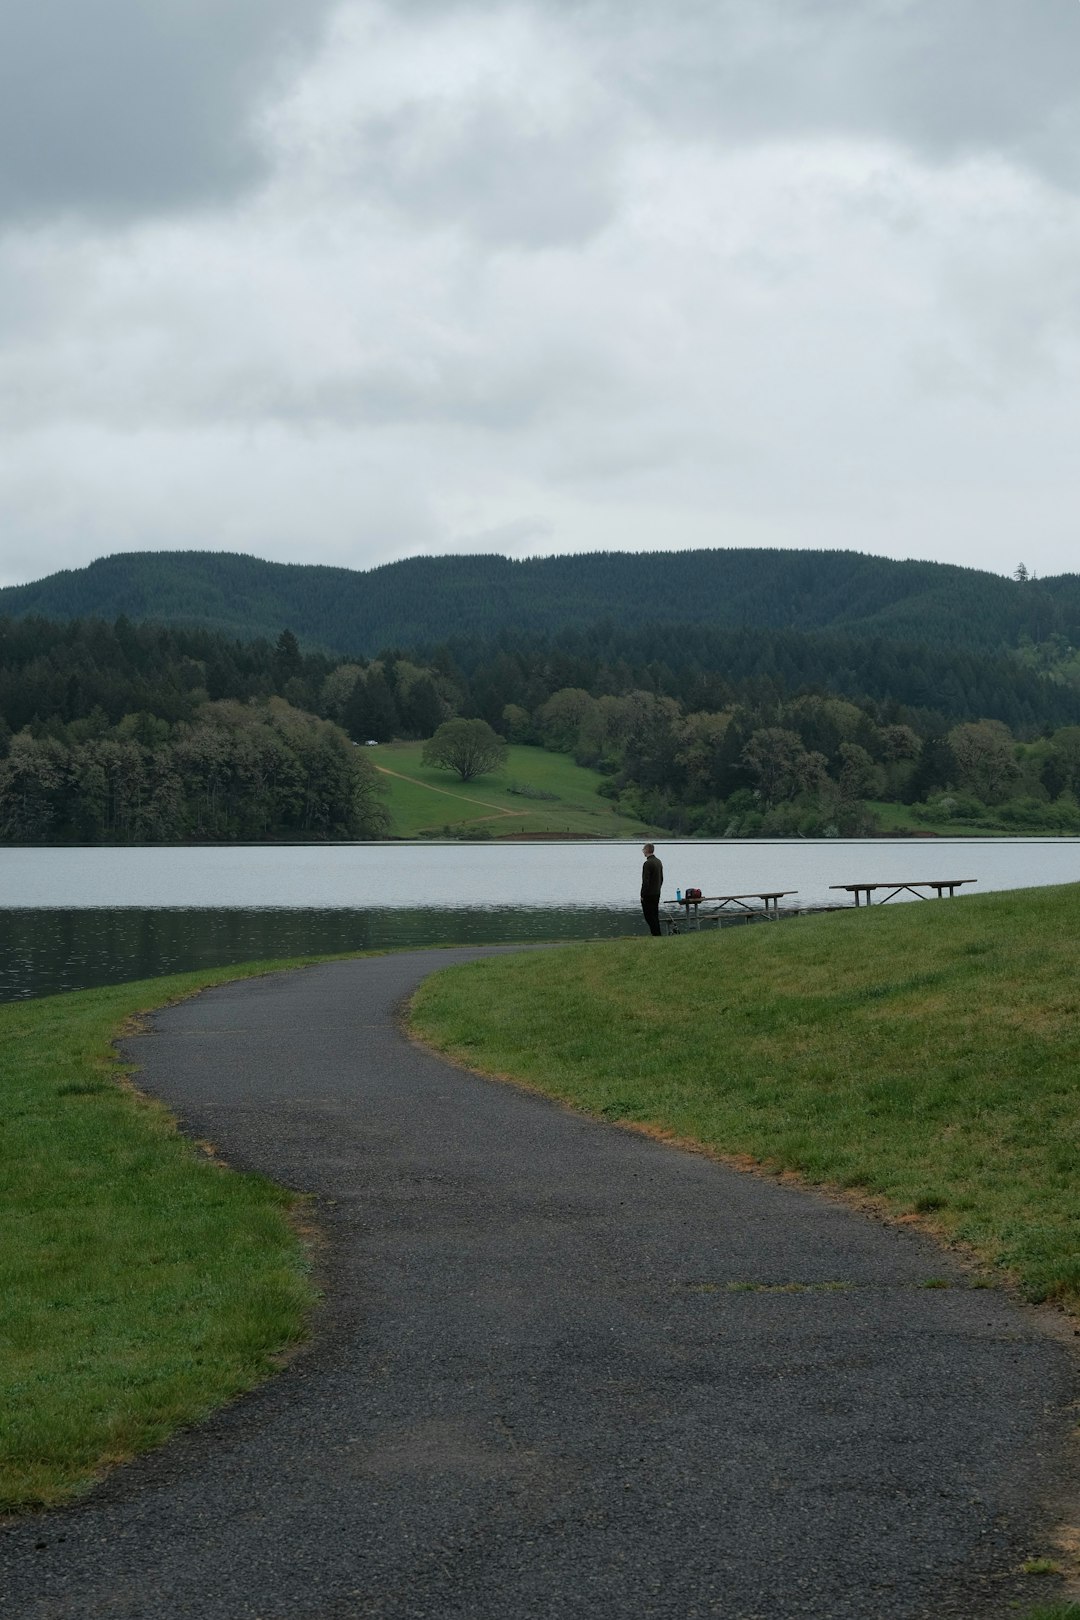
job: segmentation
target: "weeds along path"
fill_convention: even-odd
[[[129,1043],[144,1084],[232,1161],[312,1194],[324,1301],[311,1345],[272,1383],[109,1478],[80,1505],[0,1525],[0,1594],[18,1620],[240,1620],[466,1620],[705,1620],[989,1617],[1028,1595],[1018,1566],[1043,1552],[1039,1506],[1064,1473],[1075,1374],[1070,1352],[1000,1293],[975,1289],[953,1261],[912,1232],[879,1225],[823,1198],[736,1172],[449,1066],[403,1036],[400,1007],[425,973],[475,952],[442,951],[341,962],[218,988],[155,1016],[152,1032]]]

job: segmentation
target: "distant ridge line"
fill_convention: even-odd
[[[954,647],[989,652],[1058,634],[1080,644],[1080,574],[1020,582],[981,570],[913,559],[897,561],[861,553],[717,547],[696,551],[600,552],[518,559],[492,554],[421,556],[385,563],[363,571],[330,564],[280,563],[234,552],[197,550],[113,554],[25,585],[0,588],[0,617],[133,619],[204,628],[244,639],[277,636],[286,625],[306,644],[340,654],[371,656],[383,648],[428,646],[459,637],[491,637],[503,632],[543,634],[605,622],[621,630],[657,623],[834,633],[909,642],[946,641]]]

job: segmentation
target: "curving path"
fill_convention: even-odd
[[[1072,1354],[999,1293],[970,1289],[949,1259],[912,1234],[872,1223],[822,1198],[737,1173],[454,1069],[404,1039],[395,1020],[402,1001],[426,972],[479,950],[373,957],[222,987],[156,1016],[153,1031],[130,1044],[146,1085],[234,1161],[314,1193],[323,1230],[325,1302],[314,1345],[274,1382],[109,1479],[81,1505],[0,1526],[0,1613],[37,1620],[360,1620],[648,1620],[799,1620],[973,1617],[1005,1612],[1020,1559],[1044,1551],[1029,1509],[1062,1474],[1068,1403],[1076,1394]],[[924,1289],[927,1277],[951,1277],[955,1287]]]

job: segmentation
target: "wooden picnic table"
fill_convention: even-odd
[[[689,928],[693,915],[693,926],[699,929],[702,921],[718,921],[722,916],[737,914],[763,915],[773,920],[779,916],[779,900],[798,891],[761,891],[754,893],[734,895],[703,895],[699,897],[684,897],[666,902],[669,908],[683,907],[686,923]],[[715,910],[702,914],[698,908],[705,904],[715,906]],[[750,901],[759,901],[760,905],[751,905]]]
[[[865,895],[865,905],[881,904],[903,892],[908,892],[918,898],[930,898],[924,890],[933,890],[937,898],[941,898],[945,889],[952,898],[956,889],[965,884],[974,883],[978,879],[953,879],[949,880],[914,880],[902,882],[851,883],[830,885],[830,889],[841,890],[854,894],[856,907],[862,904],[860,896]],[[890,891],[879,900],[872,900],[871,895],[879,889],[886,889]]]

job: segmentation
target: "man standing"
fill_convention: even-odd
[[[652,935],[660,936],[659,908],[663,879],[663,865],[655,855],[653,843],[645,843],[642,852],[645,857],[642,872],[641,895],[641,904],[643,915]]]

